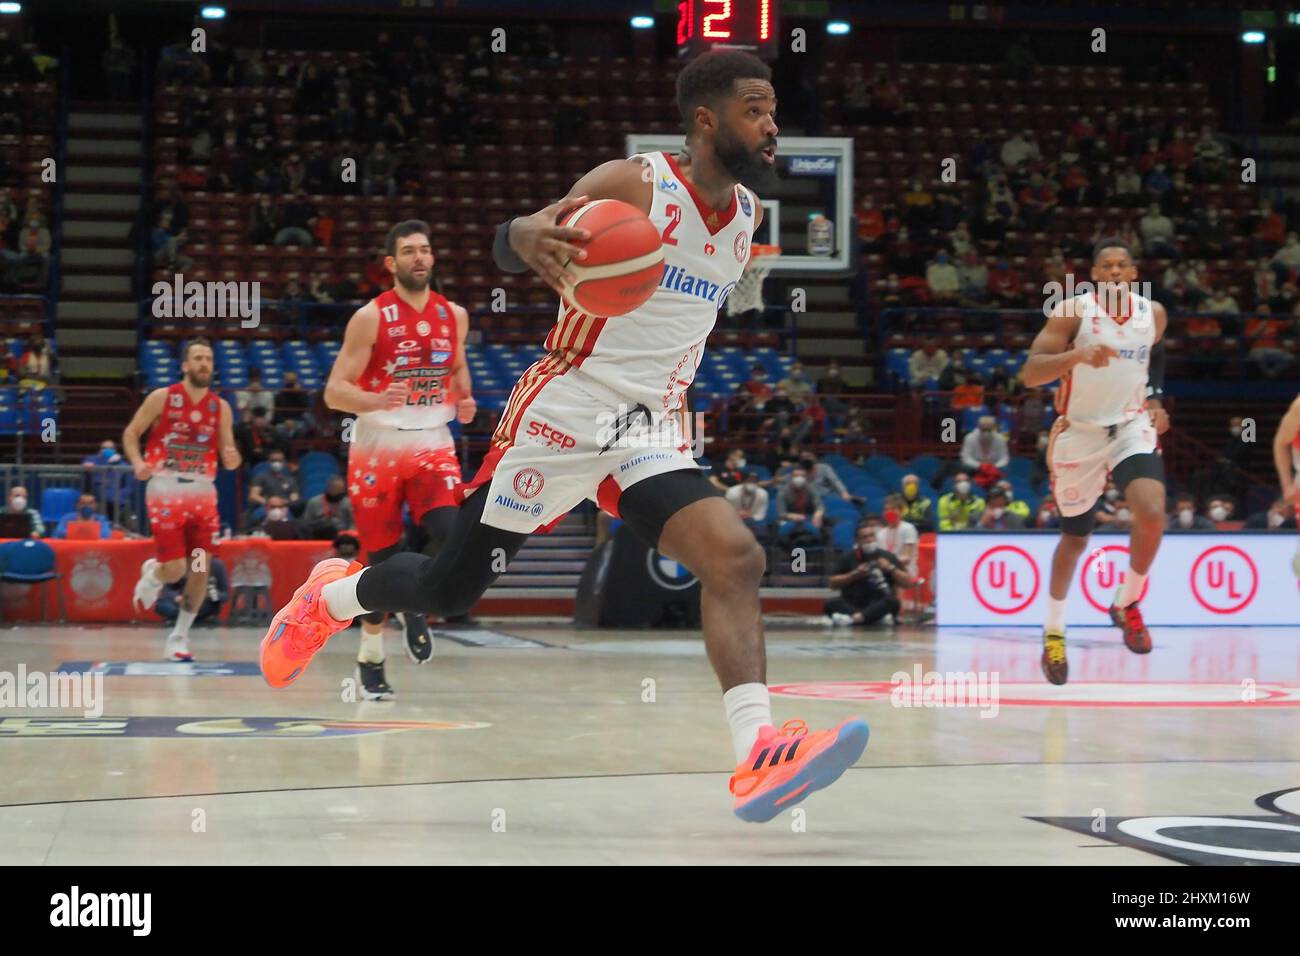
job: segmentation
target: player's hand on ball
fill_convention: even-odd
[[[457,421],[462,424],[468,424],[475,418],[477,411],[477,405],[475,399],[471,397],[467,397],[459,400],[456,404],[457,412]]]
[[[134,466],[133,471],[136,478],[141,481],[147,481],[153,476],[153,466],[147,462],[142,461]]]
[[[1079,349],[1079,363],[1088,365],[1095,368],[1106,367],[1111,359],[1118,357],[1118,352],[1109,346],[1098,344],[1093,344]]]
[[[585,258],[586,254],[580,247],[570,244],[570,240],[579,240],[589,238],[588,230],[558,226],[557,221],[574,209],[587,203],[590,197],[582,196],[567,200],[561,200],[546,207],[531,216],[516,218],[510,226],[509,241],[511,247],[526,264],[562,296],[565,292],[565,283],[574,284],[576,277],[564,271],[569,260]]]
[[[406,403],[409,392],[409,384],[404,381],[395,381],[390,383],[384,392],[380,393],[380,398],[382,402],[381,410],[390,410],[400,407]]]

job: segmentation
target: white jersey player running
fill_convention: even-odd
[[[1095,245],[1091,275],[1097,291],[1060,302],[1032,345],[1021,375],[1027,389],[1061,379],[1055,400],[1059,416],[1052,429],[1047,454],[1054,496],[1061,516],[1062,535],[1054,554],[1042,659],[1043,673],[1052,684],[1064,684],[1069,676],[1065,650],[1065,603],[1078,558],[1086,548],[1095,520],[1097,503],[1111,475],[1133,516],[1129,566],[1110,612],[1113,622],[1122,629],[1126,646],[1136,653],[1149,653],[1152,644],[1138,607],[1165,525],[1165,483],[1157,436],[1169,427],[1161,401],[1164,361],[1162,340],[1168,319],[1163,307],[1132,291],[1137,273],[1130,251],[1120,239],[1105,238]]]
[[[1281,420],[1273,442],[1273,456],[1282,498],[1294,507],[1298,526],[1300,526],[1300,396],[1296,397]],[[1292,570],[1300,579],[1300,544],[1292,560]]]
[[[686,145],[679,153],[608,161],[581,178],[562,201],[500,226],[493,254],[503,271],[533,270],[560,292],[585,230],[556,225],[565,213],[595,199],[618,199],[643,211],[659,231],[666,259],[659,288],[645,305],[629,315],[606,318],[562,309],[545,357],[526,372],[514,389],[481,470],[471,483],[449,540],[437,559],[402,553],[352,575],[344,562],[322,562],[275,619],[262,646],[261,670],[273,687],[297,679],[326,639],[357,615],[380,610],[417,610],[446,616],[471,607],[534,531],[546,528],[587,497],[624,520],[639,537],[688,568],[701,582],[701,611],[706,651],[720,682],[737,765],[731,781],[735,815],[750,821],[768,820],[839,777],[863,753],[869,732],[862,719],[849,719],[830,730],[810,733],[802,721],[774,727],[767,687],[759,589],[766,555],[740,517],[685,451],[685,439],[666,415],[680,412],[719,308],[745,267],[754,230],[763,218],[754,189],[772,181],[776,159],[775,96],[768,67],[750,54],[731,50],[705,53],[680,70],[676,97],[686,130]]]

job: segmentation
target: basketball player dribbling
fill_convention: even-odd
[[[1294,506],[1298,525],[1300,525],[1300,396],[1296,397],[1281,420],[1273,441],[1273,457],[1278,476],[1282,498]],[[1296,576],[1300,579],[1300,544],[1292,560],[1292,568]]]
[[[1130,250],[1120,238],[1104,238],[1094,245],[1091,277],[1096,290],[1059,303],[1034,341],[1021,373],[1026,389],[1061,380],[1055,400],[1059,416],[1051,430],[1047,454],[1053,492],[1061,518],[1061,536],[1054,554],[1041,664],[1050,683],[1065,684],[1069,675],[1065,646],[1065,603],[1078,559],[1087,546],[1094,524],[1097,504],[1110,475],[1133,513],[1129,567],[1109,614],[1122,631],[1125,645],[1134,653],[1147,654],[1153,645],[1137,605],[1162,538],[1165,521],[1165,475],[1156,437],[1170,427],[1162,405],[1166,316],[1163,306],[1131,291],[1138,274]]]
[[[430,288],[433,260],[427,223],[410,219],[391,228],[387,236],[385,265],[394,278],[394,287],[367,303],[351,317],[323,395],[329,408],[358,415],[348,451],[347,481],[359,538],[370,564],[377,564],[404,549],[403,503],[425,536],[424,554],[436,555],[450,531],[457,509],[456,490],[461,483],[461,470],[448,424],[453,417],[466,424],[477,411],[462,347],[468,327],[468,312]],[[384,672],[383,610],[363,615],[357,666],[362,699],[381,700],[395,696]],[[423,613],[402,613],[408,655],[417,664],[429,661],[433,645]]]
[[[165,645],[166,660],[192,661],[188,633],[207,595],[211,551],[220,532],[215,483],[219,453],[222,466],[234,471],[242,462],[234,441],[232,411],[227,401],[210,392],[215,356],[206,339],[196,338],[181,346],[183,381],[152,391],[123,431],[122,445],[138,480],[147,481],[146,503],[157,556],[143,562],[132,600],[141,611],[153,608],[164,586],[187,577],[177,617]],[[139,441],[147,430],[150,436],[143,455]]]
[[[770,69],[757,58],[739,51],[717,51],[698,56],[679,73],[676,98],[687,130],[686,147],[675,156],[659,153],[607,162],[582,177],[565,198],[533,214],[501,224],[492,253],[505,272],[533,270],[562,293],[570,259],[580,262],[584,253],[569,241],[587,238],[585,230],[556,226],[561,216],[593,199],[621,199],[645,212],[661,234],[665,261],[659,288],[640,308],[612,319],[562,307],[547,340],[548,354],[523,374],[512,394],[481,469],[469,485],[448,543],[436,559],[404,553],[360,571],[338,558],[319,563],[291,601],[275,617],[262,644],[261,667],[267,682],[280,688],[298,677],[327,639],[359,614],[414,609],[443,616],[469,609],[501,571],[500,556],[512,559],[530,534],[553,525],[588,497],[699,578],[705,649],[721,685],[737,766],[731,781],[735,814],[746,821],[765,821],[835,780],[863,753],[869,730],[862,719],[848,719],[831,730],[810,733],[801,720],[772,726],[758,588],[766,556],[747,527],[690,457],[677,419],[719,309],[744,268],[762,211],[754,191],[774,176],[777,129]],[[656,447],[645,447],[645,419],[658,419]]]

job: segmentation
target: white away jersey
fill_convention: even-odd
[[[1080,348],[1095,344],[1107,345],[1119,353],[1106,367],[1096,368],[1083,364],[1076,365],[1063,380],[1055,398],[1058,413],[1072,422],[1108,426],[1126,422],[1145,412],[1150,352],[1155,339],[1155,324],[1151,301],[1130,291],[1128,295],[1127,319],[1119,321],[1106,312],[1095,293],[1075,296],[1076,313],[1081,318],[1074,344]]]
[[[648,164],[653,175],[653,199],[649,217],[661,234],[665,256],[660,286],[646,303],[630,313],[615,317],[590,316],[561,302],[557,323],[545,342],[553,357],[582,385],[594,385],[614,401],[646,405],[653,414],[676,412],[702,360],[705,342],[721,308],[747,264],[757,213],[757,198],[743,186],[735,185],[729,207],[716,211],[703,202],[667,152],[633,156]]]

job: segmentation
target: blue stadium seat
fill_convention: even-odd
[[[41,496],[40,514],[47,523],[56,523],[65,515],[74,511],[79,493],[77,489],[55,487],[44,489]]]
[[[299,461],[299,471],[303,472],[319,468],[323,469],[329,474],[336,474],[340,472],[338,461],[333,455],[323,452],[313,451],[303,455]]]
[[[916,474],[924,481],[928,482],[936,473],[941,465],[940,459],[934,455],[920,455],[912,459],[907,466],[908,470]]]
[[[831,529],[831,542],[833,547],[841,551],[849,551],[854,547],[856,539],[856,522],[839,521]]]

